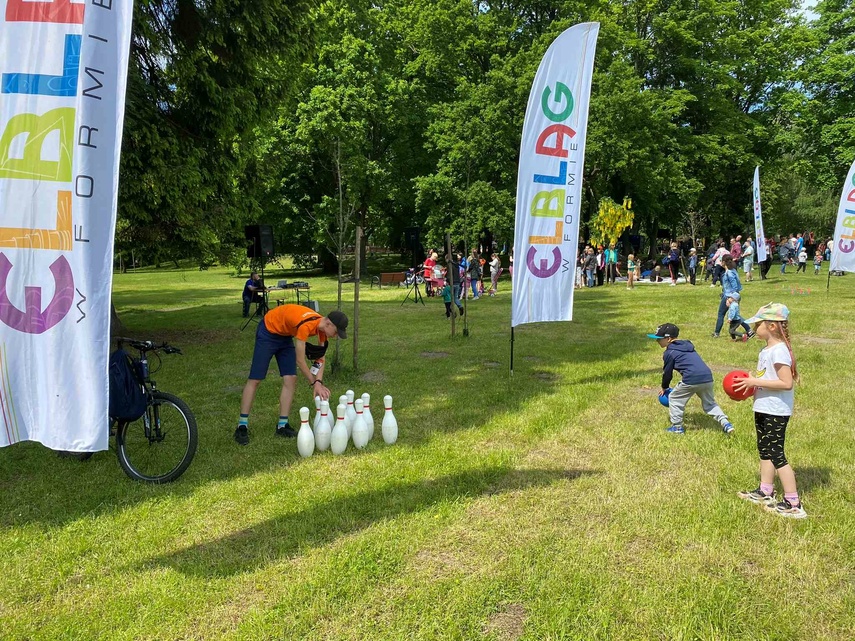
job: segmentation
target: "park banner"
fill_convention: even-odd
[[[829,272],[834,271],[840,271],[855,272],[855,162],[853,162],[845,181],[840,201],[834,235]]]
[[[132,0],[0,0],[0,446],[31,439],[54,449],[80,452],[103,450],[108,446],[108,369],[110,302],[119,159],[131,30]]]
[[[757,251],[755,258],[756,262],[764,262],[767,258],[764,228],[762,218],[762,212],[760,192],[759,166],[755,167],[753,186],[753,203],[755,227],[755,236]]]
[[[514,249],[515,260],[512,287],[512,326],[541,321],[564,321],[572,319],[574,285],[577,256],[586,134],[593,66],[599,23],[583,23],[571,27],[558,36],[548,49],[537,71],[529,97],[523,127],[517,188]]]

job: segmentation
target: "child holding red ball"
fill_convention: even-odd
[[[754,490],[738,492],[739,497],[764,506],[768,510],[785,517],[801,519],[807,516],[798,494],[795,475],[784,454],[784,445],[786,428],[793,409],[794,398],[793,387],[799,378],[790,340],[788,322],[789,310],[783,304],[771,303],[760,308],[756,315],[746,321],[755,328],[757,338],[767,343],[759,354],[756,376],[737,379],[732,386],[736,393],[755,387],[753,405],[760,463],[760,486]],[[784,489],[783,501],[776,502],[774,480],[776,472]]]

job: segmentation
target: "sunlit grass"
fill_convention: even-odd
[[[366,451],[299,459],[294,442],[274,438],[279,384],[273,372],[262,386],[250,419],[251,444],[241,449],[231,439],[251,355],[254,326],[240,333],[241,279],[215,269],[146,271],[115,276],[113,298],[130,334],[174,341],[186,355],[166,358],[156,381],[191,404],[200,425],[199,453],[179,482],[159,488],[137,484],[124,477],[112,452],[101,453],[85,464],[59,458],[35,443],[0,449],[0,637],[14,639],[258,639],[852,639],[855,604],[855,500],[855,403],[848,385],[854,348],[855,277],[834,278],[827,295],[824,276],[793,275],[745,285],[743,309],[750,312],[773,299],[792,309],[794,347],[803,378],[786,444],[810,517],[800,523],[777,518],[739,500],[735,491],[755,485],[757,460],[750,404],[717,398],[738,429],[730,439],[690,401],[684,437],[666,436],[667,412],[656,402],[662,350],[643,335],[661,322],[676,322],[720,378],[732,368],[751,369],[761,345],[710,339],[719,292],[705,287],[618,286],[577,292],[574,322],[523,326],[516,331],[515,375],[508,376],[510,283],[502,280],[499,296],[469,303],[468,336],[452,338],[441,300],[402,304],[406,290],[361,288],[359,373],[350,369],[351,341],[341,343],[344,369],[327,380],[336,396],[348,388],[371,393],[376,417],[385,393],[394,395],[400,442],[389,448],[377,436]],[[303,275],[325,312],[333,308],[336,281]],[[301,382],[292,414],[311,401],[309,387]]]

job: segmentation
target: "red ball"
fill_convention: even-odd
[[[750,387],[746,388],[740,392],[735,391],[733,387],[734,383],[739,379],[748,378],[750,375],[747,371],[736,370],[728,373],[723,380],[723,388],[725,392],[732,400],[739,401],[745,400],[753,396],[755,391],[755,387]]]

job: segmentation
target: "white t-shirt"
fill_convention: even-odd
[[[793,390],[769,390],[758,386],[754,396],[753,411],[778,416],[792,416],[794,396]],[[775,364],[792,365],[792,359],[786,344],[782,342],[772,346],[764,348],[759,354],[756,375],[760,380],[780,380],[775,369]]]
[[[802,250],[799,254],[798,258],[799,262],[803,263],[807,261],[808,253],[804,250]]]

